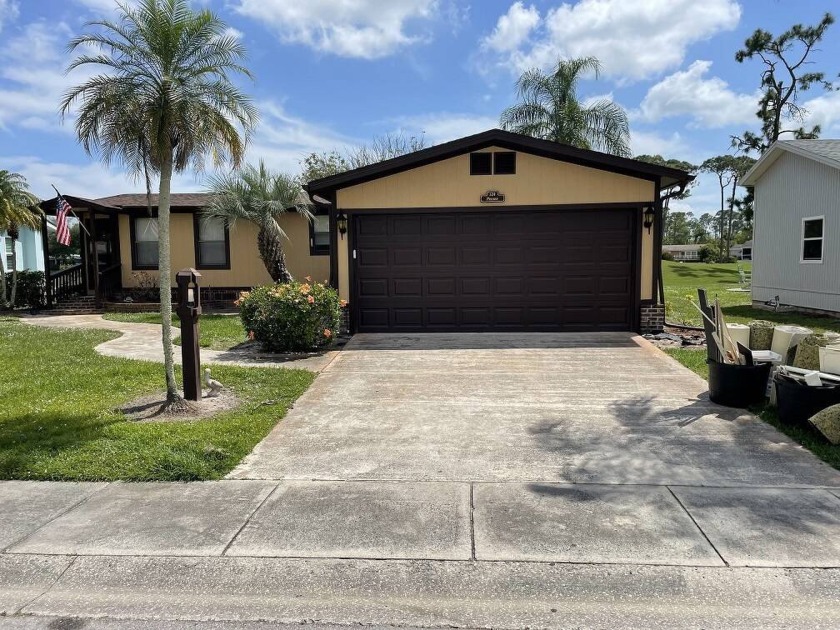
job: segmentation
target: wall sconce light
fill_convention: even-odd
[[[648,229],[648,233],[651,233],[651,229],[653,225],[655,216],[655,212],[654,208],[649,206],[645,208],[644,213],[644,221],[643,226]]]
[[[348,221],[347,217],[344,213],[340,212],[336,217],[336,221],[337,227],[342,239],[347,232],[348,226]]]

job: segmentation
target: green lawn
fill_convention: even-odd
[[[720,299],[724,315],[729,322],[748,323],[758,318],[781,324],[795,324],[805,326],[816,331],[832,330],[840,332],[840,320],[831,318],[791,313],[780,313],[752,308],[750,293],[727,291],[740,286],[737,263],[718,264],[696,263],[682,263],[670,261],[663,261],[663,272],[665,291],[667,318],[669,322],[698,326],[702,325],[700,313],[691,305],[690,301],[697,302],[697,288],[706,288],[710,301],[716,297]],[[746,272],[751,270],[751,264],[747,262],[740,263]]]
[[[114,410],[135,399],[162,390],[163,368],[159,364],[99,356],[92,348],[119,333],[100,330],[63,330],[34,327],[6,317],[0,320],[0,365],[6,366],[0,385],[0,479],[77,480],[196,480],[221,478],[242,459],[285,413],[291,403],[305,391],[315,375],[299,370],[213,366],[213,375],[235,393],[244,404],[207,420],[155,423],[131,422]]]
[[[246,333],[238,315],[203,314],[199,320],[200,342],[200,347],[216,350],[227,350],[246,341]],[[162,320],[159,312],[145,312],[141,313],[105,313],[104,318],[110,320],[127,322],[161,324]],[[172,320],[174,326],[180,327],[180,321],[177,316],[173,315]],[[173,341],[180,344],[180,336]]]

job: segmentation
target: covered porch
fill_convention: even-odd
[[[57,198],[45,200],[39,205],[44,212],[42,230],[44,264],[46,283],[46,308],[61,308],[81,301],[94,304],[96,308],[103,308],[105,301],[122,288],[118,215],[122,208],[79,197],[64,195],[64,199],[69,203],[82,226],[79,230],[81,262],[61,269],[52,259],[47,229],[47,217],[55,218],[57,210]]]

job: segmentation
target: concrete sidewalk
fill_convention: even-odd
[[[116,331],[122,333],[120,337],[103,343],[95,348],[100,355],[163,363],[163,355],[160,325],[116,321],[104,319],[102,315],[87,315],[61,315],[57,316],[45,315],[20,317],[21,321],[36,326],[77,329],[103,329]],[[242,349],[221,350],[200,349],[202,363],[234,365],[244,367],[292,368],[320,372],[336,357],[338,351],[329,351],[322,354],[308,356],[280,355],[258,352],[250,348]],[[177,345],[173,356],[176,364],[182,363],[180,349]],[[180,334],[175,328],[172,335]]]
[[[600,627],[694,627],[699,619],[708,627],[826,627],[840,625],[840,488],[701,488],[595,484],[414,482],[230,481],[183,484],[0,482],[0,615],[72,616],[148,620],[204,620],[350,623],[417,626],[568,627],[593,624]]]

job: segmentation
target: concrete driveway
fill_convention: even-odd
[[[239,479],[280,479],[517,482],[792,487],[838,485],[838,473],[752,415],[709,403],[705,382],[642,339],[625,332],[590,334],[477,334],[357,335],[319,377],[284,420],[230,476]]]

